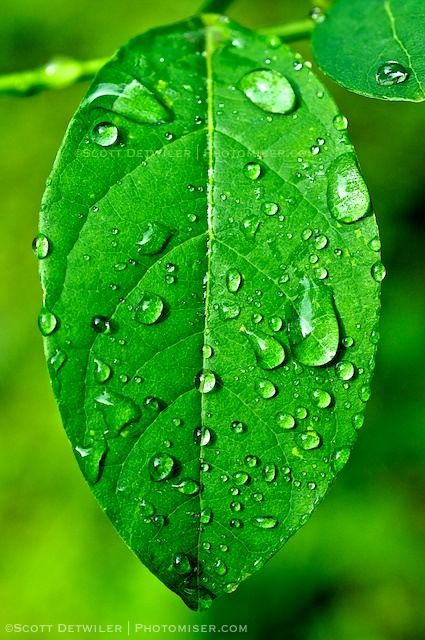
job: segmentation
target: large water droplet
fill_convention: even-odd
[[[95,332],[100,334],[105,333],[109,333],[111,330],[111,323],[109,319],[105,316],[98,315],[100,316],[94,316],[91,322],[91,326]]]
[[[214,390],[217,384],[217,378],[213,371],[208,370],[204,370],[199,373],[196,377],[195,381],[195,385],[198,390],[201,394],[205,394],[209,393]]]
[[[102,147],[109,147],[114,145],[118,141],[119,135],[119,128],[112,123],[108,122],[100,122],[93,127],[90,137],[92,141],[96,144]]]
[[[260,164],[255,162],[250,162],[245,165],[244,170],[245,176],[254,181],[258,179],[261,175],[262,171]]]
[[[249,100],[264,111],[277,114],[286,114],[292,111],[296,104],[296,95],[289,81],[281,74],[276,71],[263,69],[252,71],[245,75],[240,84],[242,90]]]
[[[210,443],[212,438],[212,434],[211,430],[207,427],[200,427],[195,429],[194,434],[194,440],[195,444],[202,446],[206,446]]]
[[[102,412],[105,421],[110,430],[110,436],[118,435],[124,427],[136,422],[140,419],[141,413],[139,406],[130,398],[121,395],[105,389],[102,393],[95,398],[98,407]]]
[[[396,61],[387,61],[379,67],[376,76],[376,82],[382,86],[392,86],[404,83],[409,78],[410,72],[400,63]]]
[[[226,283],[228,291],[232,293],[237,293],[241,287],[242,283],[242,275],[236,268],[232,268],[227,271],[226,278]]]
[[[295,428],[296,424],[295,418],[290,414],[286,414],[280,413],[276,416],[278,426],[286,430],[290,430],[294,428]]]
[[[32,245],[33,250],[37,258],[41,260],[46,258],[50,251],[50,243],[48,239],[44,234],[40,233],[34,239]]]
[[[346,153],[335,160],[331,165],[328,171],[328,189],[327,193],[328,205],[334,218],[340,222],[349,224],[357,221],[361,219],[369,213],[371,206],[371,201],[368,189],[358,167],[354,153]]]
[[[163,102],[161,98],[145,86],[134,79],[130,82],[117,84],[111,83],[102,83],[97,85],[83,103],[85,107],[90,104],[93,106],[111,110],[127,119],[140,124],[159,124],[171,121],[174,117],[170,108]]]
[[[143,293],[136,308],[135,318],[140,324],[151,325],[157,322],[161,317],[164,311],[164,302],[157,294],[147,293]]]
[[[149,464],[149,471],[151,479],[156,482],[164,481],[172,476],[175,470],[176,466],[175,460],[169,455],[164,453],[158,453],[150,459]]]
[[[375,281],[379,283],[383,281],[385,279],[386,275],[386,269],[382,262],[376,262],[372,267],[371,272],[373,277]]]
[[[187,575],[191,573],[193,569],[192,568],[191,560],[186,554],[182,553],[177,553],[174,557],[173,564],[176,571],[179,575]]]
[[[184,478],[178,483],[171,485],[178,491],[186,495],[196,495],[200,492],[201,488],[199,482],[189,478]]]
[[[155,255],[163,251],[163,250],[173,235],[171,231],[168,227],[157,222],[148,222],[142,233],[140,239],[137,243],[139,254],[148,256]]]
[[[295,309],[298,314],[297,320],[289,322],[289,334],[293,347],[294,354],[299,362],[308,366],[322,366],[330,362],[336,355],[339,344],[339,326],[335,311],[332,294],[328,288],[305,277],[300,283],[300,292],[295,303]]]
[[[45,308],[43,308],[39,315],[38,322],[39,328],[43,336],[48,336],[52,334],[56,330],[58,326],[58,320],[56,316]]]
[[[331,405],[332,401],[332,397],[331,394],[326,391],[321,389],[318,389],[313,392],[313,397],[316,402],[317,407],[323,409],[327,408]]]
[[[316,449],[320,447],[321,443],[321,437],[316,431],[312,430],[308,430],[298,435],[298,440],[302,449],[307,451]]]
[[[262,380],[257,383],[257,388],[260,395],[263,399],[270,399],[274,398],[277,394],[277,389],[275,385],[269,380]]]
[[[112,374],[112,370],[110,366],[99,359],[94,359],[95,368],[94,371],[94,378],[96,382],[101,383],[105,383],[110,379]]]
[[[286,357],[284,347],[273,337],[266,334],[259,330],[255,331],[251,331],[241,326],[241,331],[247,336],[252,347],[255,353],[258,364],[263,370],[271,370],[276,368],[283,364]]]

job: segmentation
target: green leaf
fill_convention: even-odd
[[[221,18],[208,16],[150,32],[131,41],[100,72],[71,123],[46,190],[35,248],[40,260],[45,299],[40,319],[52,381],[68,435],[85,478],[122,538],[150,570],[194,608],[206,607],[218,595],[233,591],[242,580],[261,567],[308,518],[347,459],[363,419],[376,350],[380,282],[385,274],[380,262],[378,233],[368,194],[346,133],[347,123],[308,66],[274,38],[266,39]]]
[[[337,82],[349,90],[367,96],[387,100],[420,102],[425,100],[425,17],[422,0],[336,0],[327,13],[326,19],[317,26],[313,33],[312,42],[313,50],[317,63],[324,72]]]

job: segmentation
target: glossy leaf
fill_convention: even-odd
[[[66,429],[83,473],[119,533],[140,559],[193,609],[206,607],[216,596],[233,591],[242,580],[261,567],[308,518],[345,462],[362,424],[375,353],[380,281],[379,242],[367,188],[361,178],[344,120],[307,64],[274,38],[263,38],[222,18],[208,16],[147,33],[131,41],[100,72],[71,123],[46,190],[35,248],[40,260],[45,299],[40,321],[52,380]]]
[[[360,94],[380,99],[421,102],[425,100],[425,17],[422,0],[337,0],[331,6],[325,19],[317,25],[313,33],[312,46],[317,63],[326,74],[346,88]]]

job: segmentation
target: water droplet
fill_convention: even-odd
[[[135,318],[140,324],[151,325],[157,322],[161,317],[164,311],[164,302],[157,294],[147,293],[143,293],[136,308]]]
[[[265,481],[269,483],[274,481],[276,479],[277,475],[277,468],[275,464],[273,463],[269,463],[264,466],[263,473],[263,477]]]
[[[292,111],[296,104],[296,96],[290,82],[282,75],[276,71],[263,69],[250,72],[244,76],[240,84],[242,90],[249,100],[264,111],[277,114],[286,114]]]
[[[44,234],[40,233],[33,240],[32,246],[34,253],[39,260],[45,259],[49,255],[50,251],[50,243],[47,237]]]
[[[219,559],[215,562],[214,567],[214,569],[217,575],[222,576],[226,575],[228,571],[227,567],[223,561]]]
[[[175,489],[181,493],[187,495],[196,495],[200,492],[201,488],[199,482],[196,481],[189,478],[184,478],[178,483],[171,486]]]
[[[110,379],[112,374],[112,370],[110,366],[99,359],[94,359],[95,368],[94,371],[94,378],[96,382],[101,383],[105,383]]]
[[[313,397],[316,402],[317,407],[323,409],[330,407],[330,406],[332,402],[332,396],[327,391],[319,389],[318,389],[313,392]]]
[[[232,293],[236,293],[240,290],[242,283],[242,275],[237,269],[233,268],[227,271],[226,278],[226,283],[228,291]]]
[[[349,122],[347,118],[342,114],[338,114],[334,117],[333,122],[333,124],[336,130],[339,131],[346,131],[348,128]]]
[[[326,18],[326,15],[324,11],[321,7],[317,6],[316,6],[311,9],[310,14],[311,19],[317,24],[320,24],[324,22]]]
[[[223,303],[220,308],[220,315],[223,320],[233,320],[238,318],[241,312],[239,305],[233,304]]]
[[[376,82],[382,86],[392,86],[404,83],[409,77],[410,71],[397,61],[387,61],[379,67],[376,76]]]
[[[141,413],[139,406],[130,398],[113,392],[108,390],[103,390],[102,393],[95,398],[98,407],[102,412],[105,421],[110,431],[109,435],[114,436],[118,435],[124,427],[136,422],[140,419]]]
[[[241,528],[243,525],[242,521],[238,519],[232,519],[229,524],[231,528]]]
[[[162,252],[172,236],[172,233],[170,229],[164,225],[157,222],[149,222],[145,227],[138,242],[136,243],[138,247],[138,253],[142,255],[152,256]]]
[[[374,280],[379,283],[383,281],[385,279],[386,275],[386,269],[384,265],[380,262],[376,262],[373,266],[371,272]]]
[[[56,316],[45,308],[43,308],[39,314],[38,323],[40,331],[43,336],[48,336],[52,334],[56,330],[58,326],[58,320]]]
[[[149,124],[154,125],[169,122],[173,119],[174,115],[169,107],[164,104],[161,98],[135,79],[133,79],[129,82],[124,82],[119,84],[111,83],[101,83],[95,86],[88,97],[84,101],[83,106],[91,104],[95,107],[111,110],[120,115],[128,119],[139,124]]]
[[[173,474],[176,468],[176,464],[174,459],[170,455],[162,453],[158,453],[150,459],[149,464],[149,470],[150,476],[153,481],[158,482],[163,481],[170,478]]]
[[[242,486],[248,483],[250,478],[248,474],[249,473],[247,473],[243,471],[238,471],[233,474],[233,478],[235,482],[238,486]]]
[[[109,318],[99,315],[92,318],[91,325],[95,332],[100,334],[105,333],[109,333],[111,330],[111,324]]]
[[[179,575],[189,575],[192,571],[192,565],[190,559],[185,553],[179,553],[174,556],[173,564],[176,571]]]
[[[64,352],[60,350],[56,350],[56,351],[53,356],[52,355],[49,361],[49,362],[55,373],[57,374],[62,367],[63,367],[67,360],[67,356]]]
[[[245,457],[245,463],[251,468],[257,467],[260,463],[260,461],[258,457],[254,455],[250,454]]]
[[[283,326],[283,319],[277,316],[275,316],[270,318],[269,323],[270,328],[275,332],[277,332],[281,331]]]
[[[200,523],[206,525],[211,523],[213,518],[213,514],[211,508],[203,508],[200,514]]]
[[[231,425],[231,430],[238,435],[246,432],[247,430],[247,426],[243,423],[239,421],[233,421]]]
[[[201,394],[205,394],[209,393],[214,390],[217,385],[217,378],[213,371],[208,370],[204,370],[199,373],[196,377],[195,381],[195,385],[198,390]]]
[[[207,344],[204,344],[202,348],[202,353],[204,358],[206,359],[210,359],[214,354],[214,352],[211,346]]]
[[[113,124],[109,122],[102,122],[95,125],[91,133],[91,140],[96,144],[102,147],[109,147],[115,144],[119,137],[119,131],[118,127]]]
[[[289,324],[289,334],[293,347],[294,354],[299,362],[308,366],[322,366],[330,362],[336,355],[339,344],[339,326],[336,314],[332,295],[329,289],[321,283],[313,283],[309,278],[304,278],[300,283],[300,292],[295,302],[295,309],[298,313],[297,319]]]
[[[212,434],[210,429],[206,427],[200,427],[195,429],[194,434],[194,440],[195,444],[202,446],[206,446],[210,443],[212,438]]]
[[[341,380],[346,381],[350,380],[354,377],[355,371],[355,367],[351,362],[347,361],[343,361],[336,365],[336,372],[338,376]]]
[[[277,394],[277,389],[271,381],[267,380],[262,380],[258,382],[257,387],[258,391],[263,399],[269,399],[274,398]]]
[[[235,512],[240,512],[243,508],[243,506],[241,502],[237,501],[233,501],[230,505],[230,509]]]
[[[316,431],[312,430],[308,430],[298,435],[298,439],[299,443],[302,448],[307,451],[317,449],[321,444],[321,437]]]
[[[280,413],[276,416],[278,426],[286,430],[290,430],[294,428],[295,428],[296,424],[294,417],[290,414],[286,414]]]
[[[252,180],[256,180],[261,176],[262,170],[260,164],[259,164],[255,162],[250,162],[245,165],[244,170],[245,176]]]
[[[356,159],[353,153],[346,153],[335,160],[330,167],[328,171],[328,190],[327,195],[328,201],[328,205],[332,214],[337,221],[349,224],[359,221],[369,213],[371,206],[371,201],[368,189],[358,167]]]
[[[271,202],[268,202],[264,203],[262,208],[264,213],[268,216],[272,216],[276,215],[279,211],[280,210],[279,206],[275,203]]]
[[[284,347],[273,337],[266,334],[259,330],[251,331],[241,326],[241,331],[247,336],[256,356],[257,362],[260,367],[265,370],[272,370],[282,365],[286,358]]]
[[[363,427],[364,423],[364,415],[362,414],[355,414],[352,419],[353,427],[357,430],[361,429]]]
[[[379,252],[381,249],[381,242],[379,238],[380,237],[375,237],[369,242],[369,246],[373,252]]]
[[[250,239],[254,239],[261,225],[261,223],[257,218],[252,216],[244,220],[242,224],[242,230],[246,237]]]
[[[338,473],[345,465],[348,461],[350,457],[350,450],[347,446],[335,452],[333,456],[332,462],[332,466],[335,473]]]
[[[275,517],[271,516],[258,516],[260,517],[255,517],[253,520],[253,524],[257,527],[261,529],[272,529],[278,526],[278,521]]]
[[[155,511],[153,504],[143,499],[139,502],[140,515],[145,518],[148,518],[154,515]]]

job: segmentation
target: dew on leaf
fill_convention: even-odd
[[[100,315],[92,317],[91,326],[94,331],[99,334],[106,333],[110,333],[111,329],[111,324],[110,319],[105,316]]]
[[[178,553],[174,555],[173,563],[174,567],[177,573],[184,576],[189,574],[193,571],[192,566],[190,559],[186,554],[182,553]]]
[[[156,294],[145,292],[142,295],[136,307],[135,318],[139,323],[146,325],[151,325],[156,323],[162,317],[164,310],[164,301]]]
[[[32,246],[34,253],[39,260],[43,260],[49,255],[50,251],[50,244],[49,240],[46,235],[40,233],[33,239]]]
[[[160,482],[168,479],[172,476],[175,471],[176,467],[176,463],[174,459],[169,455],[164,453],[158,453],[151,458],[149,462],[149,471],[151,479],[156,482]]]
[[[113,145],[118,141],[119,135],[119,130],[117,126],[110,122],[100,122],[95,125],[92,130],[90,136],[92,141],[96,144],[102,147],[109,147]]]
[[[243,423],[239,421],[233,421],[231,424],[231,428],[232,432],[238,434],[238,435],[246,432],[247,430],[247,426]]]
[[[111,378],[112,374],[112,370],[110,366],[106,363],[101,360],[96,358],[94,361],[94,378],[96,382],[101,383],[105,383]]]
[[[249,474],[243,471],[238,471],[233,474],[233,478],[235,482],[238,486],[242,486],[249,482],[250,476],[249,478]]]
[[[275,517],[271,516],[258,516],[253,519],[253,524],[257,527],[261,529],[272,529],[278,526],[278,521]]]
[[[295,108],[296,102],[296,95],[289,81],[279,72],[268,69],[261,69],[250,72],[244,76],[240,83],[240,87],[250,101],[264,111],[277,114],[286,114],[290,112]]]
[[[268,216],[275,216],[279,211],[279,205],[273,202],[267,202],[265,203],[264,203],[262,208],[264,213]]]
[[[379,67],[376,73],[376,82],[381,86],[392,86],[406,82],[410,75],[410,71],[407,69],[400,63],[396,61],[387,61]]]
[[[340,449],[335,452],[332,458],[332,466],[335,473],[338,473],[345,465],[348,461],[350,457],[350,449],[347,447]]]
[[[204,508],[200,513],[200,523],[206,525],[211,523],[213,518],[213,514],[211,508]]]
[[[259,367],[265,370],[272,370],[282,365],[286,358],[284,347],[273,337],[266,334],[259,330],[251,331],[241,326],[241,332],[246,335],[254,351]]]
[[[355,367],[351,362],[347,361],[343,361],[336,365],[336,372],[339,378],[344,381],[349,381],[354,377],[355,371]]]
[[[373,279],[377,282],[379,283],[383,281],[385,279],[386,275],[386,269],[382,262],[376,262],[372,267],[371,271]]]
[[[56,316],[45,308],[43,308],[40,313],[38,319],[38,324],[41,334],[46,337],[52,334],[58,327],[58,320]]]
[[[328,205],[333,216],[338,222],[349,224],[359,221],[369,213],[371,206],[371,201],[369,191],[361,174],[354,153],[347,153],[338,157],[331,165],[328,171],[328,188],[327,195]]]
[[[95,398],[96,406],[101,410],[109,430],[109,435],[114,436],[118,435],[124,427],[136,422],[140,419],[141,414],[140,407],[130,398],[105,389],[104,391]]]
[[[175,489],[181,493],[187,495],[196,495],[200,492],[201,488],[199,482],[189,478],[185,478],[177,483],[172,485],[174,489]]]
[[[262,474],[265,481],[269,483],[274,481],[276,479],[277,475],[277,468],[275,464],[273,463],[269,463],[264,466],[263,472]]]
[[[237,293],[240,289],[242,285],[242,275],[237,269],[233,268],[227,271],[226,278],[226,283],[228,291],[232,293]]]
[[[296,424],[295,419],[291,414],[279,413],[276,417],[278,427],[279,427],[286,430],[290,430],[294,428],[295,428]]]
[[[204,426],[205,427],[199,427],[195,429],[194,434],[194,440],[195,444],[202,446],[206,446],[210,443],[212,438],[212,434],[210,429]]]
[[[298,441],[301,447],[306,451],[317,449],[321,444],[321,437],[316,431],[312,430],[308,430],[298,435]]]
[[[250,162],[245,165],[244,169],[244,173],[246,177],[253,181],[258,179],[261,175],[262,171],[260,164],[255,162]]]
[[[171,238],[172,234],[171,230],[166,226],[158,222],[148,222],[143,230],[139,239],[136,244],[138,248],[138,253],[142,255],[152,256],[161,253]]]
[[[198,390],[201,394],[205,394],[209,393],[215,389],[217,385],[217,378],[214,372],[208,370],[204,370],[197,375],[195,379],[195,385]]]
[[[324,390],[320,389],[316,389],[313,393],[313,397],[315,401],[318,408],[324,409],[329,407],[332,403],[332,398],[331,394]]]
[[[277,394],[277,389],[275,385],[269,380],[260,380],[257,384],[257,388],[260,395],[263,399],[270,399],[274,398]]]
[[[346,131],[348,128],[349,122],[347,118],[347,117],[342,114],[338,114],[334,117],[333,122],[333,124],[336,130],[339,131]]]
[[[50,357],[49,362],[52,368],[56,374],[57,374],[67,361],[68,357],[67,357],[66,353],[60,350],[56,350],[54,354]]]

